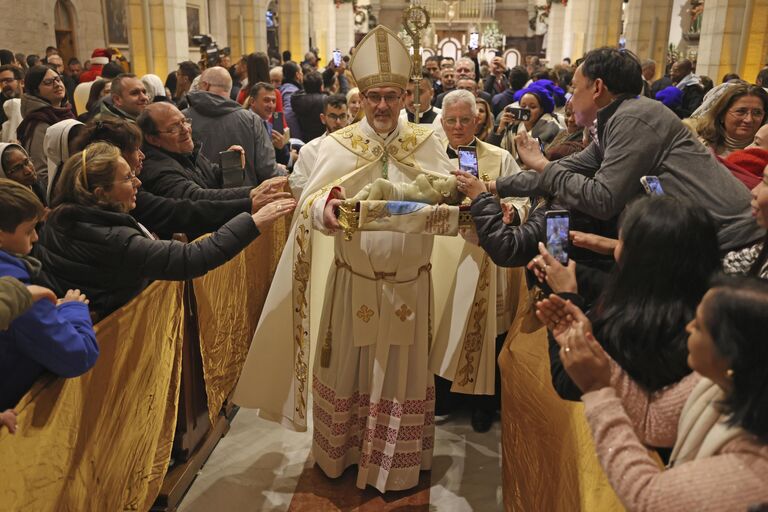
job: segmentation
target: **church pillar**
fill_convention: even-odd
[[[351,47],[355,45],[354,7],[352,2],[344,2],[336,10],[336,36],[335,47],[340,49],[343,54],[348,54]]]
[[[764,64],[768,50],[768,0],[707,0],[703,14],[697,60],[697,74],[710,76],[717,84],[725,73],[735,72],[749,81],[754,81],[757,73]]]
[[[164,34],[160,35],[165,39],[166,49],[166,54],[164,60],[166,69],[166,73],[177,69],[179,62],[190,60],[197,62],[200,58],[199,51],[190,56],[189,45],[189,39],[187,19],[187,6],[185,0],[165,0],[162,4],[162,8],[164,20]],[[159,69],[163,64],[156,59],[155,66]]]
[[[622,31],[621,22],[623,2],[615,0],[589,0],[587,28],[585,46],[586,51],[605,46],[617,46]]]
[[[673,4],[673,0],[633,0],[626,5],[626,23],[625,27],[626,47],[637,55],[640,60],[651,59],[656,62],[657,79],[663,73],[668,43]]]
[[[302,62],[304,54],[309,50],[309,4],[308,0],[280,0],[279,5],[280,29],[280,47],[281,51],[290,50],[294,61]]]
[[[318,56],[321,58],[320,65],[324,67],[328,63],[331,58],[331,52],[335,49],[337,36],[336,17],[336,8],[333,0],[312,0],[312,40],[313,44],[318,50]],[[303,51],[300,56],[303,58]],[[298,61],[298,55],[296,55]]]
[[[563,54],[566,7],[558,2],[552,2],[548,20],[546,56],[550,66],[554,66],[562,61],[563,57],[568,56]]]
[[[589,8],[592,0],[570,0],[567,4],[565,11],[562,52],[563,56],[569,57],[574,61],[583,56],[586,52],[586,37],[589,18]]]
[[[164,81],[169,71],[176,70],[176,61],[169,67],[168,41],[166,37],[166,14],[162,0],[128,0],[126,7],[129,24],[131,47],[130,46],[132,70],[138,77],[148,73],[156,74]],[[185,34],[184,50],[189,51],[186,47],[186,27]],[[184,11],[184,20],[186,20],[186,11]]]

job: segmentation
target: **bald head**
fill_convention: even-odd
[[[188,154],[194,150],[194,143],[191,136],[191,120],[187,120],[180,110],[173,104],[165,102],[157,102],[149,105],[137,119],[137,124],[142,131],[146,142],[162,149],[169,153]]]
[[[675,84],[677,83],[693,71],[693,64],[689,59],[684,59],[674,63],[670,71],[670,76]]]
[[[227,98],[228,98],[232,87],[232,80],[228,71],[224,68],[219,66],[208,68],[201,74],[199,89],[205,91]]]

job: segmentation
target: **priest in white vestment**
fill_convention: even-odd
[[[373,486],[381,492],[412,488],[418,484],[419,472],[431,468],[434,439],[434,378],[427,366],[434,323],[431,266],[433,236],[386,232],[357,231],[346,241],[333,212],[342,197],[351,197],[379,177],[394,183],[409,183],[421,175],[444,177],[454,170],[433,130],[399,119],[412,64],[407,49],[392,31],[380,26],[369,33],[358,46],[349,65],[361,92],[365,119],[327,136],[319,146],[316,162],[302,194],[293,224],[233,399],[240,406],[259,408],[261,414],[298,430],[306,429],[307,391],[311,381],[313,392],[313,458],[329,477],[339,477],[348,466],[357,465],[357,487]],[[315,350],[313,372],[309,371],[310,349]]]
[[[466,242],[444,236],[435,241],[435,250],[442,258],[434,260],[436,273],[446,277],[435,284],[439,299],[434,356],[450,353],[451,358],[432,357],[430,368],[438,375],[452,382],[451,391],[478,396],[471,399],[472,409],[472,425],[475,431],[484,432],[490,429],[499,402],[498,397],[499,379],[496,360],[517,304],[516,288],[507,286],[509,282],[519,283],[524,269],[510,269],[497,267],[483,249],[477,245],[476,233],[472,231],[464,234]],[[478,177],[485,182],[520,172],[519,167],[510,153],[475,138],[478,115],[477,99],[470,91],[454,90],[444,97],[442,122],[446,136],[443,142],[449,158],[458,167],[457,151],[464,146],[474,147],[477,153]],[[518,225],[526,221],[530,205],[529,198],[504,198],[511,211],[511,223]],[[437,387],[437,402],[448,402],[447,389],[443,380]]]

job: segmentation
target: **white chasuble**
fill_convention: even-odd
[[[295,213],[289,238],[283,253],[234,396],[236,404],[259,409],[262,416],[298,430],[306,430],[307,394],[310,383],[310,356],[315,360],[312,377],[314,426],[313,453],[319,466],[331,477],[339,476],[349,465],[358,464],[358,487],[372,485],[381,491],[411,488],[418,483],[418,472],[431,466],[434,396],[432,373],[427,369],[432,324],[431,254],[434,237],[393,232],[356,232],[348,242],[342,232],[328,233],[322,222],[323,210],[333,187],[341,187],[349,198],[377,178],[385,177],[394,183],[410,182],[420,174],[444,176],[454,169],[431,130],[401,121],[392,134],[379,137],[365,120],[329,135],[321,144],[315,165]]]
[[[430,358],[430,371],[453,382],[451,392],[494,395],[496,362],[495,341],[497,335],[507,331],[517,306],[518,297],[507,284],[519,282],[523,268],[512,269],[497,267],[478,244],[474,228],[462,238],[439,237],[435,240],[433,273],[445,277],[434,281],[436,321],[434,345]],[[521,172],[509,152],[477,140],[478,169],[481,180],[486,181]],[[530,204],[527,198],[505,198],[512,206],[521,223],[526,220]]]

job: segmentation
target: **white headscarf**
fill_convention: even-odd
[[[145,87],[149,98],[152,103],[155,97],[160,96],[166,96],[166,92],[162,81],[160,77],[154,74],[147,74],[143,76],[142,75],[141,80]]]
[[[725,94],[729,87],[737,85],[737,83],[725,82],[713,88],[705,94],[702,104],[691,114],[690,118],[698,118],[702,116],[711,109],[715,102]]]
[[[74,126],[83,125],[82,122],[72,119],[67,119],[50,126],[46,131],[44,142],[44,154],[47,159],[48,169],[48,184],[46,192],[46,198],[50,204],[53,185],[61,163],[65,161],[70,157],[69,144],[69,136],[70,132]]]
[[[14,98],[6,101],[3,105],[3,109],[6,115],[7,120],[2,125],[2,131],[0,137],[0,142],[8,143],[17,141],[17,129],[22,120],[21,110],[20,106],[21,102],[20,98]]]
[[[6,150],[12,147],[19,150],[28,157],[27,151],[20,145],[16,143],[0,143],[0,178],[9,178],[8,174],[4,168],[2,162],[2,156]]]

